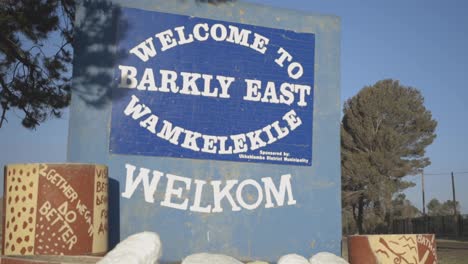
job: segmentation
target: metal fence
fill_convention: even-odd
[[[468,215],[457,215],[457,217],[452,215],[450,216],[424,216],[416,218],[406,219],[395,219],[392,224],[392,229],[393,233],[407,233],[405,234],[411,233],[415,234],[418,233],[433,233],[440,237],[451,237],[468,238]]]

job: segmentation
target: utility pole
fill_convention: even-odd
[[[454,175],[452,171],[451,174],[452,185],[453,201],[454,212],[455,230],[455,234],[457,237],[459,233],[458,230],[459,229],[458,222],[458,218],[456,204],[456,197],[455,190]]]
[[[421,176],[422,195],[422,202],[424,226],[424,231],[427,232],[428,232],[428,224],[426,212],[425,194],[424,174],[424,171],[422,171]]]
[[[424,171],[422,171],[421,177],[422,193],[422,202],[423,216],[426,216],[426,211],[425,206],[426,208],[425,199],[425,192],[424,175]]]

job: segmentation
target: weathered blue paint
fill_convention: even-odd
[[[156,12],[122,8],[117,29],[118,50],[131,51],[143,43],[146,47],[154,48],[153,58],[139,49],[140,53],[148,56],[142,59],[135,54],[123,53],[117,58],[113,95],[110,144],[110,153],[155,156],[160,156],[298,165],[311,165],[314,61],[314,35],[310,33],[299,33],[287,30],[277,29]],[[176,144],[158,135],[168,123],[189,131],[190,135],[198,132],[194,150],[183,146],[187,132],[182,132]],[[123,112],[132,100],[132,96],[137,96],[139,105],[146,105],[151,111],[136,120]],[[176,87],[162,89],[165,76],[159,70],[174,72]],[[150,131],[141,127],[140,123],[148,118],[157,118],[156,125]],[[291,128],[283,118],[288,113],[294,114],[294,119],[301,122]],[[279,135],[271,125],[276,122],[279,126],[288,128],[288,136]],[[165,50],[162,42],[154,34],[164,34],[164,38],[171,39],[171,48]],[[261,44],[262,53],[254,43],[258,35],[269,40],[267,44]],[[231,137],[238,139],[245,150],[236,153],[235,142]],[[242,39],[229,38],[230,34],[244,31]],[[196,25],[204,27],[195,31],[201,35],[202,42],[193,37]],[[172,46],[177,41],[186,40],[191,35],[192,42]],[[182,38],[175,29],[182,26],[184,34]],[[196,79],[190,85],[183,88],[189,79]],[[221,84],[227,85],[226,92],[221,88]],[[136,77],[127,75],[131,69]],[[132,26],[131,30],[126,30],[126,24]],[[151,73],[150,78],[145,78],[145,73]],[[292,62],[291,73],[287,70]],[[254,45],[252,49],[244,44]],[[238,32],[229,28],[234,26]],[[209,77],[207,82],[204,76]]]
[[[74,162],[104,163],[109,165],[109,175],[120,184],[120,238],[145,230],[153,230],[160,234],[163,244],[163,261],[176,261],[191,253],[205,251],[229,254],[242,259],[261,259],[273,261],[283,254],[294,252],[307,256],[319,251],[328,251],[340,255],[341,228],[339,130],[340,111],[339,88],[340,23],[338,18],[330,16],[319,16],[238,2],[215,6],[191,1],[137,0],[138,1],[123,1],[108,2],[88,2],[77,9],[77,38],[75,54],[73,89],[69,131],[68,160]],[[254,163],[113,154],[109,153],[112,109],[111,97],[116,59],[129,51],[116,48],[116,25],[121,15],[121,6],[148,10],[288,30],[300,33],[313,33],[315,37],[315,59],[313,127],[312,166],[281,165]],[[164,200],[168,173],[195,180],[214,181],[236,180],[240,182],[250,179],[261,183],[261,178],[270,177],[277,185],[282,175],[291,175],[291,186],[296,204],[265,208],[264,203],[254,210],[231,211],[229,204],[223,201],[223,213],[202,213],[165,207],[159,203]],[[121,197],[126,188],[126,164],[164,172],[154,195],[154,203],[145,202],[141,184],[129,199]],[[192,182],[190,191],[183,189],[181,200],[173,195],[173,201],[181,202],[186,197],[193,203],[195,188]],[[248,201],[258,195],[250,185],[244,189],[243,197]],[[201,199],[203,206],[214,202],[207,186]],[[126,30],[131,31],[133,26],[128,23]],[[185,187],[180,181],[176,187]]]

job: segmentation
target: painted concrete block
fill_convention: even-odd
[[[20,256],[0,256],[0,263],[5,264],[76,264],[78,263],[83,264],[85,263],[92,264],[96,263],[102,258],[93,256],[36,256],[32,257]]]
[[[379,263],[384,264],[405,263],[412,264],[433,264],[438,262],[437,260],[435,236],[434,234],[402,234],[398,235],[358,235],[348,237],[348,252],[349,262],[352,264],[375,264]]]
[[[4,255],[73,255],[102,254],[106,252],[108,248],[107,211],[107,187],[108,183],[107,167],[102,165],[86,164],[12,164],[5,167],[4,184],[4,217],[2,249]]]

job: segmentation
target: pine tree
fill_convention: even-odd
[[[431,216],[438,216],[453,215],[455,214],[454,207],[454,203],[452,200],[448,200],[443,203],[440,203],[439,199],[434,198],[427,203],[428,213]],[[460,205],[458,201],[457,202],[456,200],[455,205],[457,209],[457,212],[460,212]]]
[[[62,109],[68,106],[70,98],[69,94],[70,88],[72,52],[71,45],[73,38],[73,18],[75,10],[74,0],[6,0],[0,2],[0,103],[1,107],[0,118],[0,128],[6,119],[6,112],[12,109],[17,109],[22,117],[23,127],[34,128],[50,116],[61,117]]]
[[[403,176],[416,174],[423,168],[430,164],[429,158],[425,157],[425,148],[434,141],[437,122],[432,117],[431,112],[425,108],[423,95],[417,89],[401,85],[397,80],[382,80],[371,86],[364,87],[360,92],[345,103],[341,129],[342,182],[343,198],[343,205],[349,207],[353,214],[359,233],[364,233],[363,225],[365,209],[372,208],[376,214],[383,219],[389,216],[392,198],[394,194],[413,185],[411,183],[403,180]]]

